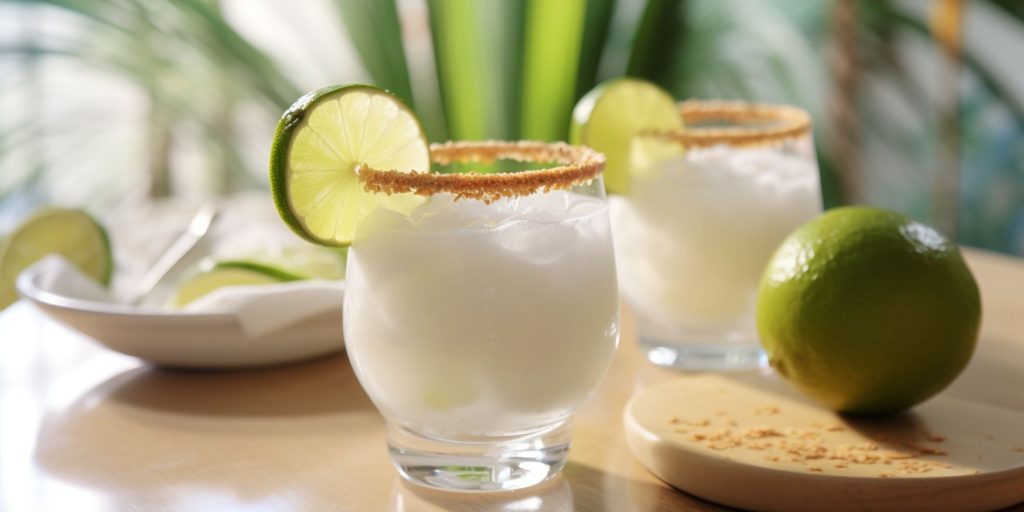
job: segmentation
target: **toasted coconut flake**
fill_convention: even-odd
[[[529,195],[539,190],[547,191],[567,188],[588,182],[600,175],[606,161],[603,155],[585,146],[574,146],[563,143],[483,141],[477,142],[461,141],[430,145],[433,163],[444,164],[455,162],[490,163],[500,159],[539,163],[554,162],[559,166],[546,169],[515,172],[503,172],[488,174],[464,173],[441,174],[421,171],[380,170],[361,165],[356,172],[367,191],[386,194],[409,193],[426,196],[442,193],[450,193],[457,199],[476,199],[489,203],[503,197],[517,197]]]
[[[849,430],[839,423],[812,423],[811,428],[757,426],[735,429],[735,422],[725,422],[725,427],[720,426],[722,422],[715,424],[708,418],[691,420],[670,416],[670,423],[686,425],[686,428],[674,428],[675,433],[686,434],[686,439],[699,443],[709,449],[719,451],[743,451],[758,452],[763,459],[772,462],[788,461],[801,464],[813,472],[825,471],[826,466],[843,471],[854,465],[874,466],[885,471],[878,475],[885,478],[928,473],[940,469],[951,470],[956,468],[948,462],[922,458],[926,456],[945,456],[947,452],[941,449],[883,434],[875,434],[870,441],[834,446],[829,446],[825,441],[833,436],[829,433]],[[946,438],[938,433],[920,433],[931,441],[938,442]],[[1014,451],[1024,451],[1024,447],[1010,447]],[[971,474],[978,471],[962,470]]]

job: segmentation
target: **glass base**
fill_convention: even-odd
[[[745,315],[730,322],[717,325],[695,326],[666,326],[636,311],[636,329],[638,345],[649,361],[658,365],[683,371],[737,371],[763,368],[768,366],[768,360],[761,347],[752,315]]]
[[[392,461],[404,479],[418,485],[439,490],[469,492],[488,492],[521,489],[535,485],[556,476],[567,461],[570,444],[570,423],[566,421],[529,435],[511,438],[479,438],[455,440],[443,440],[418,434],[407,428],[389,423],[388,443]]]
[[[767,357],[759,344],[755,343],[667,343],[647,340],[642,337],[638,340],[641,349],[645,354],[648,360],[655,364],[685,371],[733,371],[763,368],[768,364]]]

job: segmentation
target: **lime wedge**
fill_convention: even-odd
[[[175,307],[182,307],[220,288],[234,286],[274,284],[296,280],[296,276],[290,275],[277,269],[250,262],[222,262],[210,270],[196,275],[187,280],[179,286],[173,301]]]
[[[320,279],[339,280],[345,278],[346,251],[334,248],[320,246],[298,242],[303,245],[293,245],[273,247],[266,247],[257,252],[239,254],[220,260],[216,263],[216,267],[256,265],[271,269],[294,279]]]
[[[286,282],[306,279],[306,278],[287,269],[275,266],[267,265],[255,261],[247,260],[226,260],[217,262],[214,266],[212,270],[219,270],[236,269],[245,270],[262,274],[266,276],[275,278],[279,282]]]
[[[49,254],[60,254],[83,273],[104,285],[109,285],[113,268],[113,260],[107,233],[99,223],[85,212],[79,210],[58,208],[47,208],[32,215],[10,233],[0,248],[0,310],[17,300],[15,282],[20,272]]]
[[[338,280],[344,278],[345,266],[345,256],[336,249],[312,245],[302,245],[271,248],[242,258],[221,260],[212,265],[206,264],[200,266],[207,270],[192,277],[179,285],[172,303],[177,307],[181,307],[221,287],[252,285],[273,284],[314,278]]]
[[[366,192],[357,177],[357,166],[365,165],[375,169],[428,172],[430,167],[428,142],[418,119],[398,98],[383,90],[367,85],[344,85],[323,88],[307,94],[295,102],[283,115],[277,126],[270,157],[270,184],[278,212],[287,225],[300,236],[314,243],[331,246],[346,246],[351,243],[358,221],[373,210],[381,206],[400,211],[408,211],[426,200],[413,194],[385,195]]]
[[[580,99],[573,110],[570,143],[586,145],[605,154],[606,162],[604,181],[609,192],[624,194],[629,191],[631,174],[630,165],[630,155],[631,141],[636,133],[649,130],[677,131],[683,129],[683,122],[675,102],[670,94],[652,83],[635,79],[618,79],[600,84]]]

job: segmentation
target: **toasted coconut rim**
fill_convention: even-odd
[[[367,191],[386,194],[409,193],[426,196],[442,193],[452,194],[457,199],[478,199],[489,203],[500,198],[526,196],[541,190],[546,191],[568,188],[589,182],[599,176],[605,166],[605,157],[587,146],[575,146],[560,142],[550,143],[527,141],[508,142],[504,141],[461,141],[432,144],[430,148],[432,161],[438,164],[448,164],[454,162],[489,163],[502,159],[526,162],[554,162],[559,166],[540,170],[500,172],[487,174],[467,173],[440,174],[429,172],[382,170],[361,166],[357,169],[358,176]]]
[[[769,144],[806,135],[811,131],[811,118],[807,111],[797,107],[785,105],[762,104],[732,101],[687,100],[679,104],[680,113],[687,126],[682,131],[668,132],[648,132],[641,135],[676,141],[688,147],[706,147],[722,144],[734,146],[753,146]],[[735,126],[693,126],[708,121],[724,121],[737,124]]]

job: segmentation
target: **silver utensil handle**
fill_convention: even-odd
[[[212,225],[219,214],[219,206],[211,200],[203,205],[192,219],[188,227],[171,245],[146,273],[136,286],[128,301],[131,305],[138,305],[158,286],[163,279],[183,261],[209,232]]]

